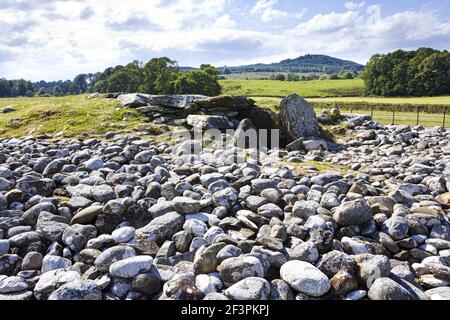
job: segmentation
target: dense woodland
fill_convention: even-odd
[[[429,96],[450,94],[450,53],[447,51],[441,51],[428,48],[421,48],[415,51],[406,51],[400,50],[384,55],[377,54],[372,57],[367,64],[364,72],[362,76],[365,81],[366,95],[389,96]]]
[[[182,72],[174,61],[166,57],[152,59],[145,64],[138,61],[134,61],[125,66],[119,66],[108,68],[103,72],[92,74],[79,74],[73,80],[48,82],[44,81],[33,83],[29,81],[0,79],[0,97],[32,96],[36,95],[40,96],[55,95],[53,96],[72,95],[94,92],[106,93],[111,92],[139,92],[153,94],[201,94],[213,96],[220,94],[221,89],[218,81],[219,71],[210,65],[203,65],[198,69],[189,70]]]
[[[27,96],[31,97],[34,96],[35,90],[34,84],[31,82],[23,79],[17,80],[8,80],[4,78],[0,78],[0,97],[6,97]]]

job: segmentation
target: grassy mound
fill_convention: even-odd
[[[135,110],[121,107],[119,102],[115,100],[109,100],[102,98],[90,99],[85,95],[74,96],[41,98],[22,98],[0,99],[0,137],[17,137],[27,135],[36,135],[62,133],[64,137],[97,136],[101,135],[109,131],[131,131],[143,125],[147,118]],[[1,112],[5,106],[12,106],[16,111],[4,114]]]

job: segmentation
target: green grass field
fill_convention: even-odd
[[[53,134],[63,131],[64,137],[97,136],[105,133],[109,131],[126,130],[132,130],[140,126],[145,122],[146,118],[135,110],[119,108],[120,106],[119,102],[115,100],[107,100],[102,98],[96,99],[88,99],[86,95],[78,96],[55,97],[45,98],[22,98],[0,99],[0,112],[6,106],[12,106],[16,111],[6,114],[0,113],[0,137],[16,137],[29,135]],[[21,122],[12,123],[13,119],[21,119]]]
[[[235,95],[239,95],[261,97],[284,97],[296,93],[306,97],[318,97],[359,96],[363,95],[364,89],[364,82],[360,79],[354,79],[352,80],[323,80],[303,81],[293,82],[270,80],[221,80],[220,82],[223,90],[222,94]]]
[[[135,110],[122,108],[117,100],[107,100],[102,98],[90,99],[85,95],[76,96],[41,98],[22,98],[0,99],[0,131],[0,137],[16,137],[30,135],[54,134],[59,132],[63,132],[63,137],[98,137],[109,131],[131,132],[136,130],[148,129],[157,133],[160,127],[148,122],[148,119]],[[416,105],[431,106],[436,106],[439,112],[435,113],[421,112],[419,116],[419,124],[430,127],[443,125],[443,114],[439,111],[442,105],[450,105],[450,97],[446,97],[402,98],[369,98],[361,97],[347,98],[331,97],[319,99],[315,98],[307,98],[315,107],[316,111],[319,115],[325,107],[329,107],[337,103],[344,114],[350,112],[371,115],[371,106],[376,106],[373,115],[375,121],[385,124],[392,124],[392,107],[398,108],[395,117],[395,124],[417,125],[417,113],[400,111],[404,108]],[[307,92],[312,96],[326,92],[331,95],[333,85],[346,86],[359,82],[343,80],[329,81],[292,82],[266,81],[237,81],[256,85],[253,90],[257,90],[258,86],[274,84],[279,87],[265,88],[262,92],[266,95],[280,93],[280,86],[286,86],[305,85],[298,91]],[[258,105],[277,113],[281,98],[273,97],[256,97],[250,94],[256,101]],[[4,115],[1,111],[6,106],[12,106],[16,111]],[[445,124],[445,126],[450,128],[450,111]],[[224,94],[245,94],[241,92],[228,92]],[[237,82],[229,80],[228,84]]]
[[[282,97],[295,93],[300,94],[313,104],[319,114],[325,108],[339,107],[344,112],[348,113],[352,112],[371,115],[373,107],[373,119],[384,124],[404,124],[413,125],[420,124],[427,127],[444,125],[443,109],[448,105],[448,114],[446,118],[450,118],[450,96],[434,97],[415,97],[393,98],[363,97],[364,83],[360,78],[352,80],[326,80],[291,82],[287,82],[267,80],[222,80],[223,94],[227,94],[251,96],[256,100],[258,105],[262,106],[276,113]],[[420,108],[419,121],[417,121],[416,108]],[[450,128],[450,119],[446,119],[445,126]],[[395,118],[393,122],[392,109],[396,109]]]
[[[426,127],[443,126],[443,113],[431,113],[423,112],[419,114],[419,119],[418,123]],[[277,114],[281,98],[261,97],[252,97],[258,106],[265,108]],[[395,112],[394,124],[400,124],[416,126],[417,124],[417,112]],[[378,122],[384,124],[393,124],[393,111],[376,110],[373,111],[373,119]],[[372,115],[371,109],[352,110],[350,107],[346,108],[340,108],[342,113],[349,113],[353,111],[355,113],[367,115]],[[316,113],[321,114],[323,110],[319,103],[314,103]],[[450,114],[446,117],[445,127],[450,128]],[[317,99],[306,99],[311,102],[317,102]],[[436,97],[436,99],[441,101],[440,97]],[[445,99],[449,97],[441,97]],[[389,97],[385,99],[389,101]],[[396,101],[397,105],[400,102]],[[334,99],[328,99],[332,101]]]
[[[410,97],[392,98],[388,98],[380,97],[382,98],[374,97],[342,97],[320,98],[307,99],[312,102],[332,102],[355,103],[359,103],[382,104],[401,104],[424,105],[450,105],[450,96],[441,96],[437,97]]]
[[[227,75],[222,75],[224,74],[220,75],[228,80],[258,80],[263,78],[266,79],[270,79],[271,76],[275,76],[281,74],[285,75],[287,78],[288,72],[244,72],[242,73],[234,73]],[[305,76],[312,74],[320,76],[322,75],[326,75],[327,74],[317,73],[295,73],[295,74],[300,76],[300,77],[304,75]]]

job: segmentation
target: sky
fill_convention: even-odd
[[[398,49],[412,50],[423,46],[450,50],[450,0],[423,1],[417,0],[380,0],[376,1],[306,0],[34,0],[0,0],[0,77],[11,79],[23,78],[35,81],[69,79],[80,73],[94,73],[119,64],[124,65],[133,60],[147,61],[155,56],[167,56],[177,61],[180,66],[198,66],[202,63],[208,63],[218,66],[233,66],[254,63],[269,63],[306,54],[324,54],[364,63],[375,53],[385,53]]]

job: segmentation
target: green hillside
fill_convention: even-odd
[[[284,60],[277,63],[265,64],[257,64],[233,67],[225,67],[231,73],[258,72],[283,72],[306,73],[318,73],[335,74],[349,71],[357,73],[363,70],[364,66],[354,62],[340,59],[324,55],[305,55],[297,58]],[[223,67],[221,71],[225,70]]]

